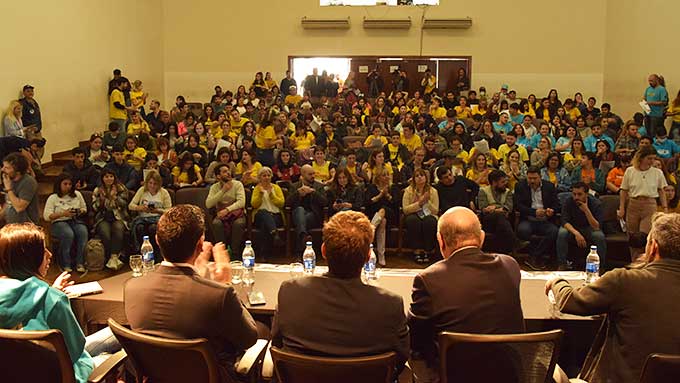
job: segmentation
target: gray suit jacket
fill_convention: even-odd
[[[413,351],[418,353],[432,366],[436,366],[437,355],[436,336],[443,331],[484,334],[504,334],[525,332],[524,322],[520,299],[520,269],[516,261],[507,255],[482,253],[480,249],[471,247],[460,250],[448,258],[433,264],[415,277],[409,314],[409,324]]]
[[[192,338],[207,338],[225,372],[232,374],[234,369],[234,363],[244,350],[253,345],[257,339],[257,333],[255,321],[243,305],[231,286],[223,285],[201,277],[190,267],[172,267],[160,265],[158,269],[142,278],[133,278],[127,281],[124,290],[124,300],[126,316],[133,330],[156,336],[181,339]]]
[[[616,269],[606,273],[594,283],[573,289],[566,280],[558,280],[552,288],[558,306],[562,312],[579,315],[607,314],[607,318],[584,363],[580,377],[592,383],[610,382],[625,383],[638,382],[645,360],[650,353],[680,354],[680,312],[677,307],[680,300],[680,260],[663,259],[635,269]]]
[[[402,365],[409,358],[409,341],[402,297],[379,287],[366,285],[359,278],[351,279],[340,279],[327,274],[323,276],[316,276],[294,279],[283,282],[279,290],[277,307],[272,326],[272,345],[300,353],[324,356],[362,356],[394,351],[398,354],[398,365]]]

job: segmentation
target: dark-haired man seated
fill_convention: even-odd
[[[123,154],[123,147],[118,145],[114,145],[112,151],[112,160],[104,167],[114,172],[119,182],[125,186],[129,190],[136,190],[140,183],[140,177],[137,171],[132,166],[127,163]]]
[[[278,303],[272,326],[272,344],[277,347],[303,354],[342,357],[373,355],[393,351],[397,353],[399,370],[403,366],[409,355],[409,340],[402,298],[382,288],[362,283],[360,278],[363,265],[368,259],[373,238],[373,228],[364,214],[352,211],[344,211],[333,215],[323,228],[322,256],[327,260],[329,269],[328,274],[287,280],[280,285]]]
[[[228,254],[224,244],[218,243],[214,247],[208,242],[204,242],[205,223],[201,209],[191,205],[178,205],[165,212],[159,220],[156,238],[164,260],[160,267],[143,278],[128,279],[124,289],[125,313],[132,329],[150,335],[177,339],[196,338],[207,338],[218,360],[222,381],[232,381],[229,377],[239,379],[234,370],[234,363],[257,339],[257,328],[256,323],[238,297],[232,285],[227,283],[231,280]],[[204,278],[202,270],[212,256],[216,263],[213,280]]]
[[[508,177],[503,171],[497,170],[492,170],[488,177],[490,185],[482,186],[478,197],[479,208],[482,213],[482,218],[483,228],[487,231],[494,234],[495,238],[492,242],[493,251],[499,252],[505,254],[511,254],[516,241],[515,236],[509,216],[513,209],[513,194],[512,190],[508,189]]]
[[[80,148],[76,148],[71,151],[74,158],[73,161],[65,165],[63,170],[72,176],[74,185],[77,190],[86,190],[93,191],[99,181],[99,172],[86,157],[86,153],[84,149]]]

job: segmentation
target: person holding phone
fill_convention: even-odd
[[[67,272],[72,272],[74,264],[77,271],[81,273],[86,272],[84,254],[88,236],[88,229],[82,218],[87,211],[86,204],[81,193],[77,191],[73,182],[73,177],[67,173],[61,173],[54,184],[54,192],[48,198],[45,205],[43,216],[46,221],[51,222],[51,233],[58,241],[58,258],[61,268]],[[75,259],[71,257],[73,245],[76,246]]]
[[[159,250],[155,239],[157,228],[157,224],[161,214],[169,209],[172,205],[171,197],[166,189],[162,187],[162,179],[159,172],[155,170],[149,170],[142,186],[136,193],[128,205],[129,210],[138,214],[131,223],[131,230],[134,242],[136,247],[141,247],[143,236],[148,235],[155,252],[157,255]]]

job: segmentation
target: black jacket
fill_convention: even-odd
[[[526,180],[522,180],[515,186],[514,197],[514,204],[515,208],[520,214],[520,220],[524,220],[536,216],[536,210],[531,207],[532,200],[531,195],[531,190]],[[560,206],[555,187],[552,183],[543,181],[541,183],[541,191],[544,209],[551,208],[556,212],[560,212]]]
[[[98,185],[99,181],[99,176],[100,174],[96,167],[91,164],[89,160],[86,159],[83,168],[79,169],[71,162],[65,165],[63,171],[71,175],[73,179],[73,185],[75,186],[79,181],[81,185],[86,185],[85,189],[77,189],[80,190],[87,190],[92,191]]]
[[[312,187],[315,191],[302,197],[299,195],[298,190],[302,185],[302,179],[292,185],[292,188],[289,193],[288,198],[286,198],[286,204],[294,209],[299,206],[305,207],[305,210],[313,212],[319,222],[322,222],[323,218],[323,207],[328,206],[328,200],[325,193],[323,184],[315,180]]]

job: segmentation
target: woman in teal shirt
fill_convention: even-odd
[[[69,282],[70,274],[63,272],[51,287],[44,279],[50,265],[52,254],[45,247],[43,232],[34,224],[9,224],[0,229],[0,327],[6,329],[41,330],[56,329],[62,332],[73,366],[77,382],[86,382],[95,365],[94,361],[86,347],[86,339],[71,309],[68,298],[61,290],[74,282]],[[105,351],[113,351],[121,348],[107,329],[92,335],[100,339],[104,338],[111,349]]]

